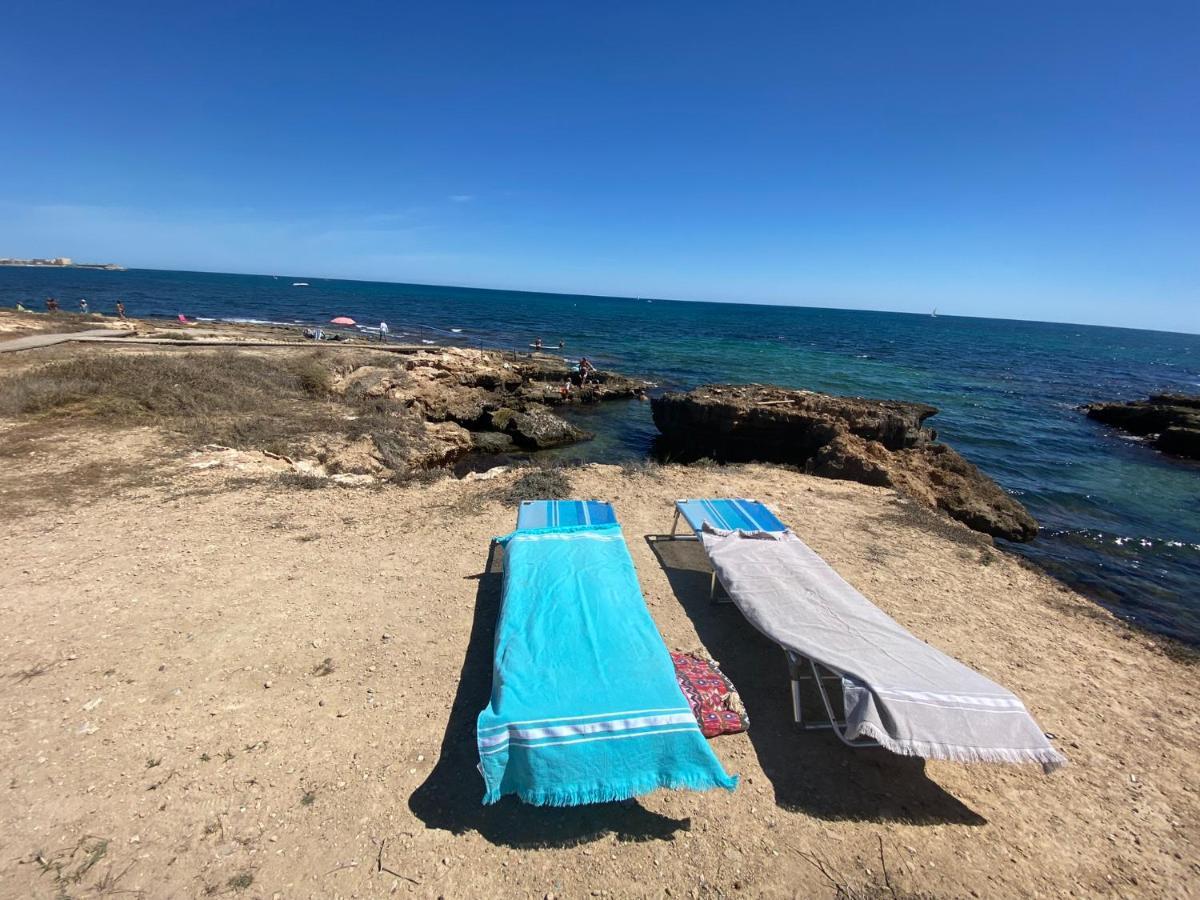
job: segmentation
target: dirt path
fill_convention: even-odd
[[[62,333],[37,334],[3,340],[0,340],[0,353],[22,351],[47,347],[69,341],[92,340],[116,340],[125,339],[133,332],[125,331],[120,332],[109,329],[92,329],[83,331]]]

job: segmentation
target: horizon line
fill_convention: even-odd
[[[866,308],[747,300],[691,299],[540,290],[460,284],[442,284],[320,275],[288,275],[248,272],[231,272],[201,269],[173,269],[134,266],[123,267],[122,271],[172,272],[269,278],[306,278],[327,281],[341,281],[365,284],[385,284],[458,290],[488,291],[607,300],[635,301],[640,300],[670,303],[695,303],[734,306],[776,307],[845,312],[854,312],[933,317],[931,313]],[[987,316],[937,312],[938,306],[931,308],[937,317],[1047,325],[1072,326],[1200,337],[1200,331],[1175,331],[1158,328],[1066,321],[1027,319],[994,315]],[[39,271],[70,271],[66,268],[39,267]]]

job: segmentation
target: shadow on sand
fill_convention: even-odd
[[[774,787],[777,806],[827,819],[893,820],[924,824],[986,824],[986,820],[927,778],[924,759],[896,755],[881,749],[850,749],[828,731],[804,732],[793,723],[787,668],[782,651],[751,626],[732,603],[714,603],[709,597],[711,569],[698,541],[672,540],[666,535],[649,535],[645,539],[663,567],[677,598],[691,619],[703,644],[736,686],[752,723],[748,734],[763,771]]]
[[[493,543],[485,570],[479,577],[471,636],[437,763],[424,783],[410,796],[409,808],[426,826],[459,834],[473,829],[493,844],[521,848],[574,846],[611,834],[624,841],[671,840],[677,831],[690,829],[690,819],[677,820],[647,810],[634,801],[563,808],[533,807],[510,796],[491,806],[481,804],[485,786],[476,768],[478,761],[475,730],[476,716],[490,700],[495,625],[500,607],[501,552]]]

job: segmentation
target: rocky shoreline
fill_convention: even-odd
[[[922,424],[938,410],[926,404],[844,397],[761,385],[708,385],[686,393],[668,393],[651,401],[655,423],[662,435],[659,453],[684,462],[707,457],[722,462],[762,461],[795,466],[813,475],[896,488],[930,508],[938,509],[975,530],[1013,541],[1029,541],[1038,535],[1038,524],[1024,507],[955,450],[937,441],[937,433]]]
[[[1081,407],[1090,419],[1118,428],[1130,434],[1150,438],[1154,447],[1166,454],[1188,459],[1200,460],[1200,395],[1167,393],[1152,395],[1146,400],[1123,402],[1102,402],[1089,404]]]
[[[390,426],[350,441],[336,441],[315,447],[313,453],[328,474],[407,476],[420,470],[451,466],[469,454],[506,454],[534,452],[585,441],[594,436],[553,413],[554,408],[633,398],[644,393],[644,384],[604,370],[590,373],[586,381],[560,359],[541,355],[513,357],[497,352],[450,347],[439,351],[422,351],[397,359],[389,365],[367,364],[336,370],[328,388],[333,396],[362,405],[378,404]]]
[[[636,398],[647,399],[648,384],[613,372],[591,371],[586,379],[559,356],[456,347],[432,348],[351,342],[320,346],[296,339],[296,329],[215,324],[202,327],[131,319],[136,335],[104,350],[104,354],[144,353],[151,341],[153,359],[179,358],[162,343],[189,343],[184,360],[199,354],[234,352],[239,356],[210,364],[232,373],[235,359],[290,359],[274,368],[275,396],[241,405],[246,428],[227,428],[200,443],[207,448],[264,454],[284,461],[301,475],[349,481],[407,480],[427,471],[487,469],[517,458],[591,439],[592,435],[559,415],[563,408]],[[669,393],[652,399],[653,420],[661,433],[657,455],[683,463],[708,458],[723,462],[759,461],[796,466],[813,475],[893,488],[981,533],[1014,541],[1029,541],[1037,535],[1038,525],[1025,508],[953,449],[937,441],[937,433],[924,423],[938,411],[928,404],[837,396],[759,385],[711,385],[685,393]],[[99,407],[158,406],[154,397],[111,397]],[[283,429],[256,425],[282,413],[290,420]],[[109,387],[122,394],[129,379],[123,374]],[[304,397],[289,397],[288,391],[298,377]],[[73,384],[71,373],[62,372],[65,387]]]
[[[708,458],[723,462],[766,462],[797,466],[812,475],[893,488],[977,531],[1013,541],[1031,541],[1038,533],[1038,524],[1022,505],[923,425],[938,409],[926,404],[836,396],[778,387],[711,385],[685,393],[673,392],[651,399],[654,422],[662,434],[657,453],[684,462]],[[351,439],[326,435],[310,455],[319,462],[319,474],[406,478],[422,470],[452,466],[468,456],[495,457],[538,452],[587,440],[594,437],[555,413],[560,407],[645,396],[645,385],[611,372],[594,372],[586,382],[559,358],[539,355],[511,358],[497,352],[451,348],[414,353],[389,365],[369,364],[338,371],[330,384],[331,394],[360,406],[377,401],[385,405],[389,427]]]

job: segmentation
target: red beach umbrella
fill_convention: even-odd
[[[330,320],[330,324],[345,325],[355,325],[356,323],[354,319],[344,316],[339,316]]]

